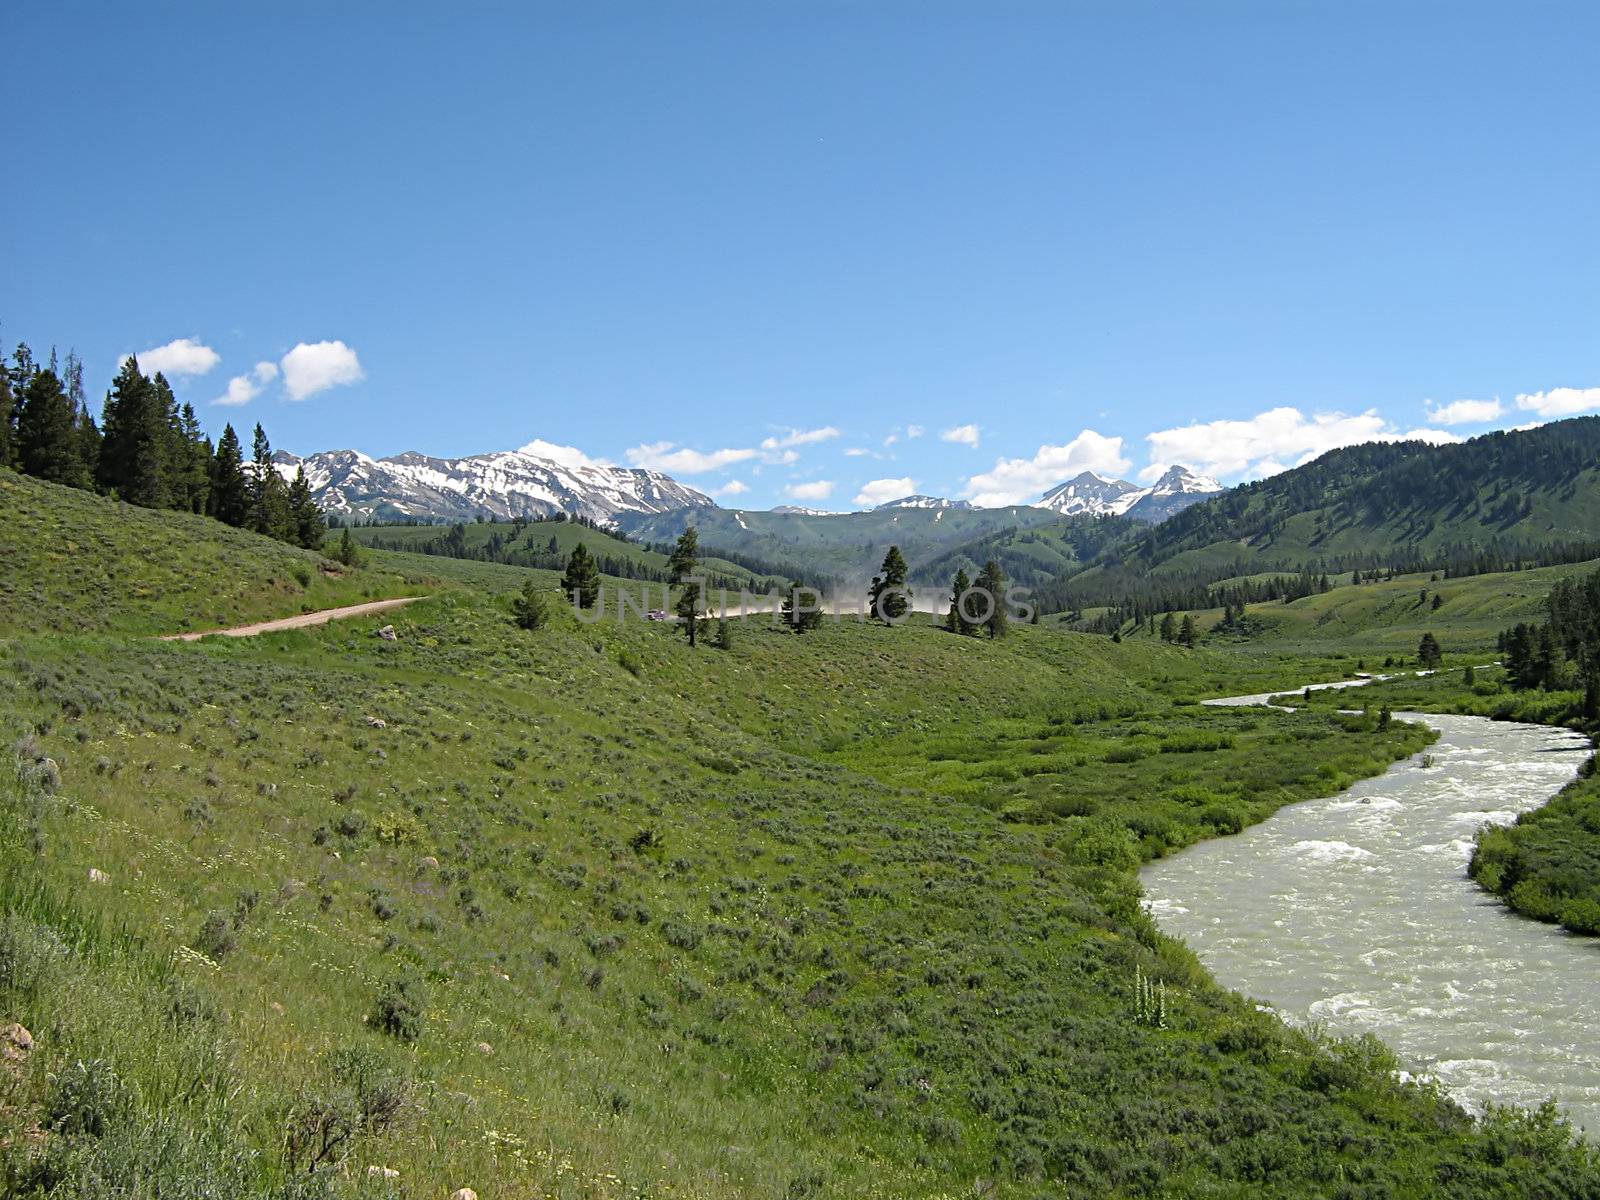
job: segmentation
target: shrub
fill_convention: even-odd
[[[371,1021],[378,1030],[405,1042],[414,1042],[421,1036],[426,1000],[425,993],[419,981],[408,977],[400,977],[387,982],[377,996]]]
[[[42,988],[64,956],[64,948],[51,930],[29,921],[14,913],[6,913],[0,920],[0,995],[30,998]]]
[[[45,1114],[45,1124],[53,1131],[66,1135],[81,1134],[97,1138],[102,1137],[131,1113],[132,1098],[126,1086],[109,1063],[102,1059],[78,1060],[52,1078]]]
[[[228,915],[219,911],[212,911],[205,919],[195,937],[192,947],[214,960],[222,960],[237,947],[234,924]]]

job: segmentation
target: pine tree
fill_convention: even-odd
[[[823,617],[821,593],[816,589],[792,580],[782,602],[782,614],[786,622],[795,633],[800,634],[822,627]]]
[[[686,576],[674,610],[684,625],[691,649],[696,646],[700,627],[704,619],[702,613],[702,586],[700,580]]]
[[[962,599],[972,586],[970,580],[964,568],[958,570],[952,584],[952,593],[950,606],[946,618],[946,629],[951,632],[967,635],[974,633],[976,629],[961,606]]]
[[[910,607],[910,591],[905,587],[908,570],[906,561],[897,545],[891,545],[884,559],[878,575],[873,578],[869,593],[869,605],[871,613],[888,624],[894,624],[904,618]]]
[[[1180,627],[1177,641],[1187,647],[1192,648],[1196,645],[1198,638],[1197,627],[1192,614],[1185,614]]]
[[[593,556],[584,544],[578,543],[567,560],[561,586],[563,595],[574,601],[577,606],[584,609],[593,608],[599,600],[600,590],[600,575]]]
[[[140,372],[136,359],[130,356],[124,363],[107,398],[101,426],[101,444],[97,480],[101,489],[126,501],[146,507],[162,507],[166,500],[167,454],[171,432],[153,383]]]
[[[250,527],[262,535],[285,541],[292,540],[292,535],[287,488],[273,464],[270,444],[262,427],[258,422],[254,429],[252,469],[248,478],[251,504]]]
[[[1170,643],[1175,641],[1178,635],[1178,627],[1175,615],[1169,612],[1164,615],[1160,625],[1159,635],[1162,641]]]
[[[210,483],[212,450],[209,440],[203,435],[193,405],[185,402],[179,414],[179,436],[177,440],[177,461],[181,464],[175,489],[175,503],[182,510],[194,513],[206,513]]]
[[[31,475],[56,483],[76,487],[86,486],[88,482],[84,469],[74,426],[71,403],[56,374],[50,370],[35,372],[23,395],[17,418],[17,448],[22,470]]]
[[[15,432],[16,402],[11,384],[9,369],[0,361],[0,468],[12,467],[16,463],[15,450]]]
[[[307,549],[320,550],[326,537],[326,524],[322,513],[314,498],[304,474],[304,468],[300,465],[288,490],[289,518],[293,543]]]
[[[977,580],[976,587],[989,596],[991,603],[988,619],[983,623],[991,639],[1003,636],[1007,633],[1009,619],[1005,599],[1006,581],[1001,568],[996,560],[990,559],[986,563]]]
[[[212,463],[211,482],[208,494],[208,512],[216,519],[233,527],[243,527],[251,515],[249,491],[243,470],[241,445],[231,423],[225,428],[218,442]]]
[[[1431,632],[1425,632],[1420,641],[1418,652],[1419,664],[1425,668],[1437,668],[1442,660],[1442,653],[1439,643]]]
[[[347,567],[353,568],[360,565],[360,548],[351,535],[350,529],[347,525],[343,529],[335,556],[338,561]],[[534,584],[530,581],[526,590],[531,590]]]
[[[697,573],[698,567],[698,536],[696,527],[690,524],[678,538],[669,560],[668,568],[669,574],[668,583],[673,586],[680,584],[686,578]]]
[[[516,623],[525,630],[536,630],[548,623],[550,616],[550,609],[547,598],[538,588],[536,580],[531,578],[525,583],[522,593],[513,602],[513,613]]]

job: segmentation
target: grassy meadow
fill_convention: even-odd
[[[391,589],[430,595],[401,612],[251,639],[165,644],[142,634],[297,612],[308,592],[248,590],[301,558],[277,545],[170,514],[128,514],[102,500],[24,482],[29,520],[4,527],[22,565],[11,586],[55,597],[49,612],[6,613],[0,645],[0,710],[10,755],[0,774],[0,1022],[25,1025],[33,1046],[0,1064],[0,1195],[65,1197],[449,1197],[639,1198],[1594,1195],[1600,1167],[1550,1114],[1496,1113],[1478,1122],[1430,1087],[1402,1080],[1383,1046],[1291,1029],[1219,986],[1141,911],[1135,869],[1147,857],[1257,820],[1285,802],[1333,791],[1427,745],[1426,730],[1359,717],[1202,709],[1198,697],[1335,677],[1343,667],[1290,654],[1243,656],[1020,626],[1001,642],[953,637],[925,621],[892,630],[848,620],[799,637],[756,617],[732,623],[731,646],[690,648],[669,624],[560,619],[531,633],[510,620],[510,596],[538,572],[381,552],[327,584],[344,603]],[[240,583],[182,617],[181,565],[220,560]],[[96,572],[62,565],[54,544],[118,545],[143,537]]]

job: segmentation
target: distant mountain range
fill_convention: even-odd
[[[659,472],[582,462],[565,462],[541,453],[545,444],[535,443],[518,450],[482,454],[456,459],[435,458],[412,452],[377,460],[353,450],[328,451],[302,458],[280,452],[273,457],[278,470],[288,479],[302,466],[317,502],[330,514],[368,521],[467,521],[487,518],[546,517],[561,513],[609,522],[624,514],[648,514],[716,506],[711,498]]]
[[[1169,468],[1150,488],[1140,488],[1125,480],[1109,478],[1087,471],[1045,493],[1038,505],[1066,516],[1087,515],[1105,515],[1126,516],[1151,524],[1159,523],[1194,504],[1224,490],[1223,485],[1214,479],[1196,474],[1180,465]]]

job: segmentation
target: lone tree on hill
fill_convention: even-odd
[[[1419,664],[1425,668],[1437,668],[1442,660],[1442,650],[1435,636],[1430,632],[1425,632],[1420,641],[1418,651]]]
[[[821,593],[815,588],[793,581],[786,592],[782,605],[782,615],[793,631],[799,635],[821,627],[823,617]]]
[[[698,568],[698,536],[696,527],[690,524],[678,538],[669,560],[669,584],[674,586],[682,582],[687,577],[696,573]]]
[[[691,648],[697,645],[703,607],[702,582],[698,577],[698,536],[694,526],[689,526],[678,539],[669,562],[669,583],[682,586],[673,610],[684,626]]]
[[[569,597],[580,608],[593,608],[599,599],[600,585],[600,575],[594,559],[587,547],[579,543],[568,557],[561,585],[563,594]]]
[[[1173,613],[1167,612],[1160,623],[1159,635],[1162,641],[1170,643],[1175,641],[1178,635],[1178,627],[1176,618]]]
[[[966,635],[974,634],[977,628],[962,607],[962,600],[971,587],[971,582],[964,568],[959,569],[953,581],[951,602],[946,618],[946,629],[951,632]]]
[[[886,555],[878,575],[873,578],[869,593],[869,604],[872,613],[887,624],[895,624],[904,618],[910,607],[910,592],[906,587],[907,563],[898,546],[892,544]]]
[[[549,609],[546,596],[539,590],[536,581],[530,578],[525,584],[522,592],[513,602],[513,614],[517,625],[526,630],[536,630],[544,626],[549,620]]]
[[[1006,579],[996,559],[989,559],[978,577],[976,587],[987,594],[990,604],[988,616],[983,624],[992,639],[1004,636],[1008,628],[1009,617],[1005,605]]]
[[[1198,639],[1198,630],[1192,614],[1185,614],[1182,621],[1177,640],[1187,648],[1194,648]]]

